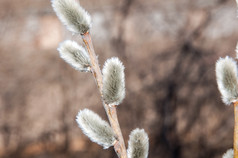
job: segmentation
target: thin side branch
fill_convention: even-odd
[[[116,136],[117,140],[114,145],[114,149],[117,154],[119,158],[127,158],[127,154],[125,145],[121,130],[119,124],[117,115],[116,106],[110,106],[104,103],[103,99],[102,99],[104,107],[105,110],[109,120],[111,126]],[[101,70],[99,66],[98,60],[94,50],[90,34],[88,31],[87,33],[83,34],[82,37],[84,43],[87,49],[90,56],[91,62],[91,69],[95,80],[101,95],[102,98],[102,89],[103,87],[102,80],[102,74]]]

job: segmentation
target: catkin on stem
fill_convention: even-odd
[[[222,158],[233,158],[234,157],[234,153],[233,149],[228,149],[230,150],[226,150],[228,151],[224,154],[223,154]]]
[[[59,47],[58,50],[61,58],[63,59],[69,64],[77,70],[84,72],[86,72],[90,71],[90,68],[91,64],[89,56],[85,49],[81,46],[79,46],[76,42],[68,40],[63,42],[62,42]]]
[[[127,155],[128,153],[128,158],[146,158],[148,157],[149,143],[149,139],[147,133],[143,130],[145,129],[140,129],[136,128],[138,129],[133,130],[130,135],[129,137],[128,146]]]
[[[82,130],[85,135],[88,136],[91,141],[96,143],[104,147],[105,150],[114,144],[116,140],[115,135],[112,129],[109,124],[105,121],[101,119],[101,117],[92,111],[87,109],[85,109],[80,111],[79,112],[76,118],[76,122],[77,122],[79,126]]]
[[[107,60],[105,63],[102,71],[103,75],[103,98],[105,102],[106,103],[110,105],[118,105],[121,103],[125,96],[125,82],[124,67],[122,63],[118,58],[114,57],[112,58]]]
[[[229,57],[225,57],[227,58],[221,58],[217,61],[216,66],[216,75],[218,87],[222,96],[222,99],[225,104],[229,105],[234,102],[237,101],[238,97],[238,91],[237,70],[237,66],[236,61]]]
[[[89,14],[81,7],[79,3],[76,2],[76,0],[52,0],[52,6],[58,17],[61,21],[67,28],[70,31],[77,34],[83,34],[87,32],[88,32],[91,27],[91,18]]]

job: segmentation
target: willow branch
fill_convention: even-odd
[[[110,106],[103,101],[103,98],[102,101],[108,118],[111,126],[116,136],[117,141],[116,141],[114,145],[114,149],[117,154],[119,158],[127,158],[126,148],[118,120],[116,108],[116,106]],[[87,49],[90,56],[91,62],[91,70],[97,85],[100,92],[102,98],[102,90],[103,86],[102,79],[102,74],[101,70],[99,66],[98,60],[94,50],[90,34],[88,31],[87,33],[83,34],[82,37],[84,43]]]
[[[233,140],[234,139],[233,143],[234,153],[234,158],[238,158],[238,102],[234,102],[234,136]]]

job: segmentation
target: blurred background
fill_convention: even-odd
[[[238,38],[238,21],[235,1],[221,0],[121,0],[80,0],[81,5],[91,14],[93,20],[92,35],[94,46],[102,66],[106,59],[116,55],[124,62],[126,77],[126,97],[123,103],[118,107],[118,115],[122,131],[127,145],[128,136],[132,130],[138,127],[143,128],[149,134],[150,142],[149,158],[220,158],[228,148],[232,148],[233,138],[233,108],[224,105],[221,101],[215,78],[215,62],[220,57],[230,56],[235,57],[235,48]],[[72,36],[59,21],[52,9],[50,0],[0,0],[0,158],[116,158],[113,148],[104,151],[101,146],[90,141],[77,126],[75,117],[80,109],[88,108],[96,112],[106,120],[106,116],[94,80],[90,74],[77,72],[60,58],[57,51],[58,44],[67,39],[75,40],[82,44],[80,36],[76,35]]]

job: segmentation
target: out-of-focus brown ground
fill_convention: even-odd
[[[145,129],[150,138],[149,158],[219,158],[227,149],[232,147],[233,129],[233,109],[224,105],[221,101],[216,83],[214,70],[216,60],[227,55],[234,57],[236,43],[238,39],[238,22],[235,1],[221,0],[171,0],[167,1],[159,0],[123,0],[119,1],[107,0],[81,0],[81,5],[89,11],[93,18],[92,38],[101,66],[108,57],[117,56],[122,60],[126,68],[126,97],[122,105],[118,109],[120,124],[127,143],[129,132],[137,127]],[[94,81],[90,74],[77,72],[60,59],[56,49],[59,43],[66,39],[72,39],[82,43],[79,35],[72,36],[60,23],[53,11],[49,0],[0,0],[0,157],[5,158],[103,158],[116,158],[113,149],[103,150],[101,146],[90,142],[77,126],[75,119],[78,110],[88,108],[96,112],[106,119]]]

